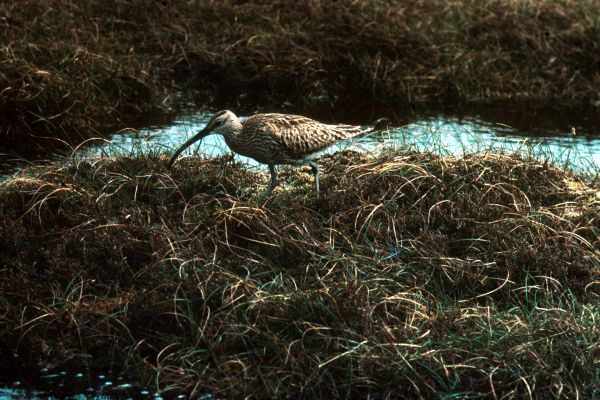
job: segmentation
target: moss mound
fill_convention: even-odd
[[[35,166],[3,184],[0,190],[0,267],[0,341],[23,354],[57,362],[86,363],[90,354],[95,364],[117,364],[163,391],[211,392],[226,397],[366,397],[475,397],[487,394],[540,397],[592,397],[598,387],[600,266],[599,186],[550,165],[513,156],[488,154],[456,159],[421,153],[390,153],[375,157],[349,152],[322,157],[321,200],[315,201],[308,175],[297,169],[285,169],[280,176],[286,184],[265,202],[257,200],[258,185],[268,183],[266,173],[247,170],[229,159],[184,159],[171,171],[166,170],[166,158],[153,156]]]

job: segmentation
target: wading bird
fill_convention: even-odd
[[[339,141],[374,130],[380,129],[387,122],[383,118],[376,121],[373,127],[363,127],[341,124],[334,125],[321,123],[306,117],[288,114],[256,114],[247,118],[242,122],[232,111],[224,110],[218,112],[212,116],[205,127],[176,150],[169,163],[170,168],[177,158],[186,148],[210,134],[220,134],[233,152],[252,158],[260,163],[268,165],[271,177],[271,182],[269,187],[261,196],[268,196],[279,183],[274,165],[282,164],[299,165],[309,165],[313,176],[317,199],[319,195],[318,164],[314,161],[319,152]]]

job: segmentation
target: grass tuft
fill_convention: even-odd
[[[226,397],[378,397],[495,397],[592,398],[598,394],[600,263],[599,184],[549,164],[515,155],[485,153],[456,158],[426,153],[391,151],[375,156],[348,151],[322,157],[321,200],[315,200],[308,174],[294,168],[281,171],[285,185],[265,201],[258,200],[259,186],[269,181],[265,172],[249,170],[229,158],[181,160],[172,171],[166,170],[167,157],[156,155],[73,161],[29,168],[0,187],[0,245],[3,249],[0,274],[0,340],[21,353],[59,363],[68,361],[85,364],[90,354],[96,365],[123,365],[162,392],[214,393]]]

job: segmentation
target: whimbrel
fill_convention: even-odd
[[[176,150],[169,163],[170,168],[181,152],[194,143],[213,133],[222,135],[226,143],[235,153],[252,158],[260,163],[268,165],[271,177],[270,187],[264,192],[263,196],[269,195],[279,183],[275,168],[277,164],[309,165],[313,176],[317,199],[319,195],[318,166],[314,159],[318,153],[338,141],[377,129],[380,124],[384,123],[384,119],[377,120],[375,128],[339,124],[335,125],[322,123],[306,117],[288,114],[256,114],[247,118],[242,122],[232,111],[224,110],[218,112],[212,116],[205,127]]]

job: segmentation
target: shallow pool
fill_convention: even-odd
[[[460,156],[469,153],[491,151],[520,152],[524,154],[532,154],[544,161],[548,159],[562,166],[567,166],[584,171],[596,170],[600,163],[600,132],[579,132],[574,128],[564,131],[548,131],[542,136],[533,136],[506,125],[486,121],[478,117],[466,117],[462,118],[443,116],[419,118],[415,122],[399,127],[393,127],[387,132],[370,134],[343,141],[329,148],[326,152],[332,152],[348,149],[372,152],[391,147],[434,152],[439,154]],[[185,141],[204,127],[211,114],[182,115],[168,125],[149,127],[145,129],[120,131],[102,143],[82,149],[79,154],[92,157],[99,156],[132,155],[143,153],[171,153]],[[220,135],[209,135],[200,144],[192,145],[182,156],[196,155],[215,156],[231,152]],[[255,160],[236,155],[251,167],[259,165]]]

